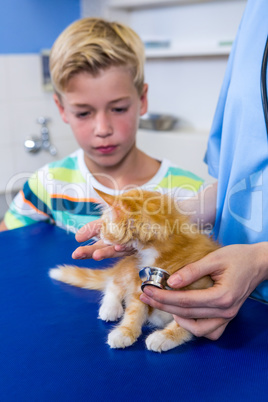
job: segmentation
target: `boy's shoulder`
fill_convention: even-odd
[[[64,168],[73,170],[75,169],[79,169],[79,160],[83,152],[82,149],[79,149],[77,150],[65,157],[56,161],[51,162],[46,165],[46,166],[49,170],[51,169]]]
[[[162,188],[171,190],[175,188],[181,188],[188,189],[194,192],[198,191],[204,182],[205,181],[194,173],[178,166],[165,158],[162,162],[162,175],[161,179],[158,184]]]
[[[83,160],[83,153],[82,149],[78,149],[69,155],[63,158],[56,161],[51,162],[45,165],[36,171],[30,179],[30,181],[34,179],[38,179],[44,182],[54,180],[58,182],[68,182],[83,183],[86,181],[85,177],[85,173],[82,168],[81,160]]]
[[[165,178],[169,176],[173,176],[176,177],[176,176],[188,178],[192,180],[203,182],[204,180],[200,177],[194,173],[181,167],[180,167],[169,160],[167,159],[163,159],[162,163],[163,171],[165,172],[164,177]]]

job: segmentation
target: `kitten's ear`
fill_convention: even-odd
[[[103,192],[100,190],[94,188],[94,189],[99,195],[111,208],[113,218],[117,218],[121,217],[122,213],[120,205],[118,202],[117,197]]]
[[[115,196],[102,192],[102,191],[95,188],[94,189],[98,194],[108,205],[113,206],[115,202],[116,198]]]
[[[111,207],[112,213],[114,218],[122,219],[127,218],[128,214],[132,211],[136,209],[134,209],[136,203],[134,199],[130,197],[129,196],[125,197],[122,195],[114,196],[103,192],[94,188],[94,189],[107,204]]]

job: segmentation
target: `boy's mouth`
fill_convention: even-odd
[[[94,148],[100,153],[105,154],[109,154],[113,152],[117,147],[116,145],[111,145],[107,146],[103,146]]]

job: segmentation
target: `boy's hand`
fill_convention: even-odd
[[[84,259],[91,258],[95,260],[99,261],[106,258],[113,258],[120,257],[133,254],[135,251],[134,249],[121,245],[109,245],[105,244],[102,240],[98,240],[98,241],[91,245],[82,246],[77,248],[72,254],[72,258],[77,259]],[[100,230],[102,225],[102,220],[98,219],[87,224],[80,229],[76,234],[76,240],[79,242],[84,242],[90,239],[95,237],[99,237]]]

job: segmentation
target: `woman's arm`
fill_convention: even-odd
[[[192,222],[197,223],[201,226],[212,225],[214,224],[216,213],[217,186],[217,182],[212,183],[214,184],[210,184],[204,187],[204,189],[191,198],[179,203],[179,210],[182,214],[189,215]]]

